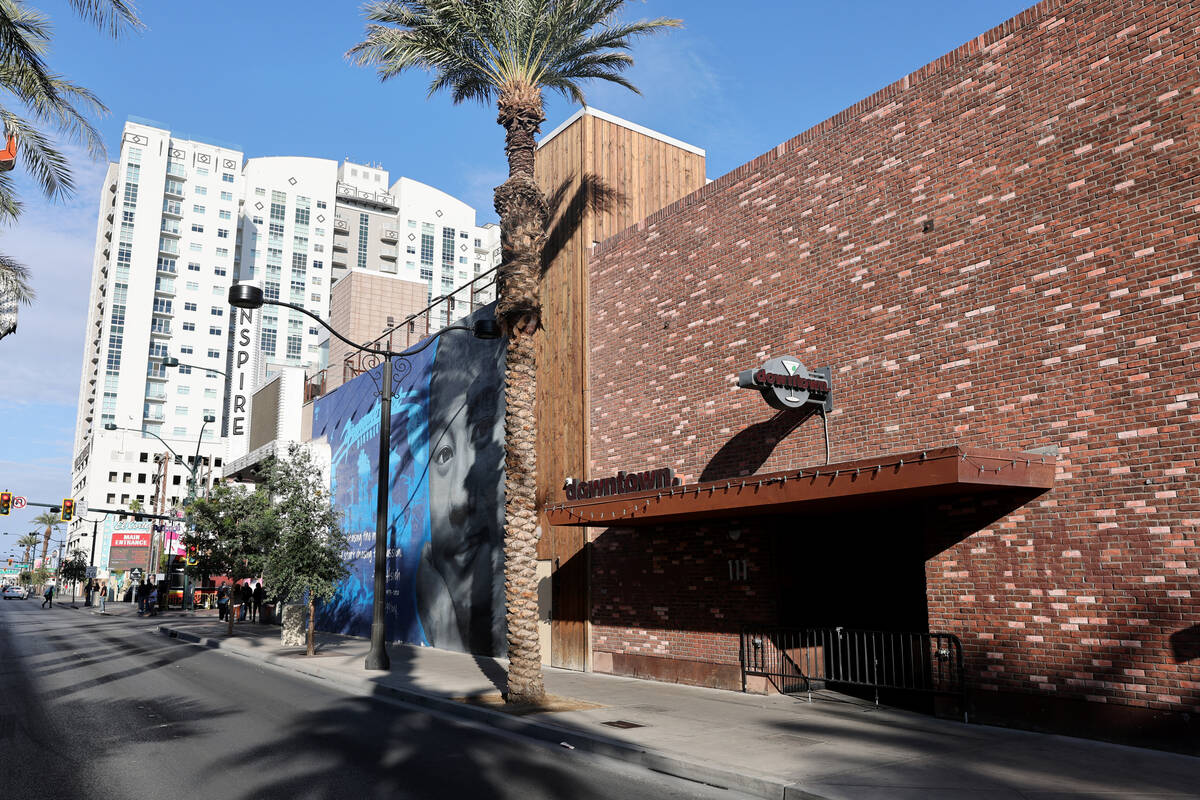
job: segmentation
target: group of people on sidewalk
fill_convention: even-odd
[[[250,621],[254,622],[259,621],[265,596],[265,592],[261,580],[252,587],[249,580],[239,585],[233,585],[223,584],[218,587],[217,594],[218,614],[219,620],[227,620],[230,613],[231,605],[240,605],[237,622],[244,622],[249,614]]]

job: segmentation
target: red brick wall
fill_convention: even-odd
[[[663,465],[694,481],[714,464],[729,472],[729,441],[773,414],[756,394],[735,388],[735,374],[775,355],[794,354],[811,367],[833,364],[837,409],[831,418],[835,461],[953,443],[1017,450],[1059,447],[1056,489],[926,561],[929,627],[962,636],[976,688],[1164,710],[1200,710],[1200,664],[1195,645],[1200,619],[1200,485],[1196,461],[1200,435],[1200,289],[1197,284],[1200,219],[1200,4],[1092,0],[1043,3],[599,245],[591,263],[592,474]],[[725,554],[708,556],[715,534],[656,538],[608,531],[598,537],[593,581],[594,648],[600,652],[654,651],[658,656],[737,661],[726,628],[709,609],[718,601],[671,587],[662,593],[632,580],[663,581],[644,567],[668,557],[688,566],[687,586],[725,570]],[[815,419],[736,467],[756,473],[821,463],[820,427]]]

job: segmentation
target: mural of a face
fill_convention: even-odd
[[[420,619],[429,643],[436,647],[502,656],[505,652],[503,594],[503,343],[477,340],[463,331],[444,335],[439,342],[430,388],[428,468],[430,540],[423,550],[417,578],[417,602]]]

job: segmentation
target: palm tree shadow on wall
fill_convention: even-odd
[[[543,251],[542,272],[543,278],[553,262],[582,224],[586,210],[596,214],[612,213],[624,208],[628,202],[628,196],[593,173],[584,173],[572,191],[573,180],[569,179],[562,182],[552,191],[545,195],[549,220],[557,220],[547,229],[547,242]]]
[[[736,434],[725,443],[710,460],[700,475],[699,481],[719,480],[755,474],[770,457],[779,443],[818,412],[813,406],[799,409],[780,411],[767,420],[752,424]]]

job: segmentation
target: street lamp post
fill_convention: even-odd
[[[500,328],[494,320],[478,320],[472,326],[454,325],[443,328],[413,348],[400,352],[357,344],[336,331],[317,315],[300,306],[276,300],[265,299],[262,288],[249,284],[236,284],[230,287],[228,299],[231,306],[243,309],[258,309],[267,304],[288,308],[300,312],[313,319],[343,342],[358,351],[380,356],[383,360],[380,390],[380,432],[375,549],[374,553],[373,612],[370,649],[365,661],[365,668],[369,670],[390,670],[390,659],[386,646],[386,558],[388,543],[387,523],[389,499],[391,401],[394,395],[393,378],[393,359],[411,356],[423,350],[438,337],[452,330],[470,331],[478,339],[495,339],[500,337]]]
[[[192,464],[189,469],[190,475],[188,487],[187,502],[189,503],[197,496],[197,475],[200,464],[199,457],[204,432],[207,425],[216,421],[216,416],[205,414],[203,418],[203,423],[197,440],[196,449]],[[132,432],[147,433],[159,440],[176,459],[183,463],[183,457],[177,452],[161,437],[151,431],[129,428],[115,425],[115,423],[106,423],[103,428],[107,431],[124,430]],[[185,571],[182,607],[187,611],[191,605],[191,598]],[[165,480],[163,485],[158,491],[166,492]],[[164,359],[164,363],[175,359]]]

